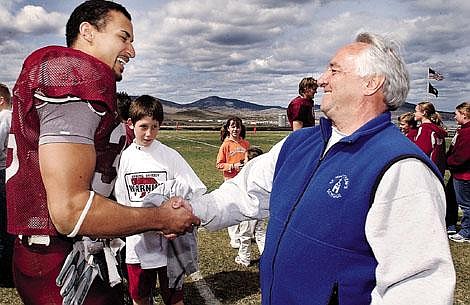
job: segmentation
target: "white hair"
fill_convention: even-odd
[[[383,91],[385,98],[385,102],[389,110],[395,110],[401,106],[405,101],[410,88],[409,75],[404,62],[398,51],[400,46],[391,39],[387,39],[376,34],[368,33],[359,33],[356,38],[356,42],[361,42],[371,45],[362,52],[356,57],[356,71],[361,77],[379,75],[386,77],[383,86]]]

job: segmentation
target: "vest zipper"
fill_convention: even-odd
[[[327,142],[324,142],[322,153],[322,155],[318,161],[316,166],[312,172],[309,178],[304,185],[300,194],[291,209],[288,216],[283,229],[279,237],[273,257],[272,265],[271,266],[272,280],[270,284],[269,293],[269,304],[271,304],[274,279],[274,268],[277,257],[278,249],[279,251],[280,242],[290,222],[290,220],[305,192],[310,182],[314,176],[317,170],[321,163],[321,162],[331,149],[332,147],[325,154],[324,152],[326,148]]]
[[[338,287],[338,282],[335,282],[333,286],[332,290],[328,304],[329,305],[337,305],[339,304]]]

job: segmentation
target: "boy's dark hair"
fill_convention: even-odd
[[[246,150],[247,154],[248,160],[250,160],[264,153],[263,152],[259,147],[251,147]]]
[[[3,97],[8,104],[11,105],[11,95],[10,91],[6,85],[0,83],[0,97]]]
[[[131,21],[131,16],[127,10],[121,5],[112,1],[102,0],[88,0],[76,7],[70,16],[66,26],[66,41],[67,47],[71,47],[78,37],[80,24],[83,22],[87,22],[96,27],[100,31],[106,24],[109,17],[108,14],[111,11],[115,11],[120,12]]]
[[[129,117],[134,125],[135,123],[141,119],[146,116],[148,116],[155,120],[159,122],[159,125],[161,125],[164,117],[162,104],[159,100],[149,95],[142,95],[136,99],[132,102],[129,108]]]
[[[122,120],[126,122],[129,117],[129,110],[131,102],[132,102],[130,97],[125,91],[116,93],[117,105],[117,110],[118,114],[121,119]]]

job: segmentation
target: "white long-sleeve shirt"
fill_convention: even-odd
[[[367,239],[378,263],[376,270],[376,286],[372,292],[372,305],[452,304],[455,284],[455,273],[445,228],[445,199],[444,190],[439,180],[422,161],[415,159],[405,159],[394,164],[385,173],[378,186],[372,206],[368,213],[365,229]],[[275,166],[283,141],[281,141],[268,152],[248,162],[237,176],[221,185],[220,188],[191,202],[195,213],[203,221],[203,225],[210,230],[216,230],[250,218],[263,218],[269,215],[269,202]],[[332,138],[339,140],[341,136]]]
[[[172,180],[179,182],[174,184],[178,186],[176,191],[167,190],[170,195],[177,195],[191,198],[199,196],[206,192],[206,188],[183,157],[175,150],[155,140],[149,147],[143,147],[133,143],[122,153],[115,188],[115,195],[118,202],[122,204],[134,207],[142,207],[146,196],[150,194],[159,187]],[[167,265],[167,240],[155,232],[150,231],[126,237],[126,264],[141,264],[142,269],[158,268]],[[167,192],[163,191],[159,193],[165,194]]]

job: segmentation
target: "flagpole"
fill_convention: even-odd
[[[429,98],[430,93],[429,90],[429,66],[427,72],[427,73],[425,81],[426,81],[426,91],[425,100],[428,100]]]

